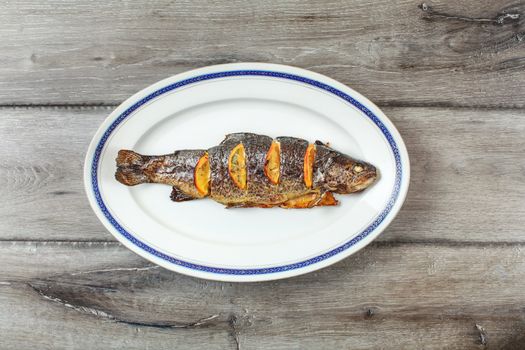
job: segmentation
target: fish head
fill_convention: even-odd
[[[336,193],[344,194],[362,191],[374,183],[378,175],[377,169],[371,164],[361,161],[356,160],[343,154],[338,154],[330,159],[331,161],[326,170],[324,175],[325,185],[327,189]]]

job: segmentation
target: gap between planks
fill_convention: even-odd
[[[394,102],[378,101],[371,101],[381,108],[428,108],[447,109],[470,110],[525,110],[525,106],[505,106],[483,105],[465,105],[439,102],[431,103],[398,101]],[[120,103],[102,103],[93,103],[77,104],[79,103],[69,104],[65,103],[61,104],[52,103],[48,104],[32,104],[16,103],[0,104],[0,109],[34,109],[77,110],[114,109],[120,105]]]
[[[525,246],[525,242],[517,241],[489,241],[479,242],[455,240],[437,239],[431,239],[429,240],[403,240],[381,241],[376,241],[369,244],[365,247],[386,248],[404,246],[426,246],[449,247],[481,247],[508,247]],[[119,246],[123,245],[119,241],[109,240],[38,240],[30,239],[26,240],[22,239],[0,239],[0,244],[29,244],[52,245],[80,245],[91,246],[95,245],[108,246]]]

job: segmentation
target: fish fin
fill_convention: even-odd
[[[193,200],[198,198],[196,198],[183,192],[179,189],[177,187],[173,186],[173,188],[170,197],[172,201],[177,202],[181,202]]]
[[[325,146],[330,148],[330,143],[328,142],[323,142],[319,140],[316,140],[315,143],[315,145],[321,146],[319,145]]]
[[[144,171],[142,167],[145,161],[145,157],[135,152],[128,150],[120,150],[116,159],[117,169],[115,176],[116,180],[126,185],[131,186],[143,183],[150,182]]]
[[[116,160],[118,168],[119,167],[142,166],[144,163],[144,159],[145,157],[135,152],[130,150],[125,150],[123,149],[119,151]]]
[[[317,206],[335,206],[339,204],[339,201],[334,197],[332,192],[326,192],[321,195],[319,202],[314,205]]]
[[[257,138],[266,138],[271,139],[267,136],[261,135],[253,133],[243,132],[240,132],[236,133],[226,134],[224,140],[219,144],[223,145],[229,143],[238,143],[252,139]]]
[[[313,193],[309,193],[293,198],[289,199],[281,204],[280,205],[281,208],[290,209],[304,209],[313,207],[319,201],[321,197],[319,193],[315,192]]]
[[[225,207],[225,209],[231,209],[240,208],[244,208],[246,207],[242,204],[226,204]]]
[[[286,201],[280,205],[281,208],[292,209],[304,209],[311,208],[317,206],[333,206],[338,205],[339,202],[336,200],[331,192],[319,193],[314,192],[290,199]]]
[[[246,202],[248,203],[242,203],[228,204],[224,207],[227,209],[242,208],[270,208],[280,205],[278,204],[272,204],[256,203]]]

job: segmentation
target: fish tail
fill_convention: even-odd
[[[116,159],[117,166],[117,170],[115,174],[115,179],[123,184],[130,186],[133,186],[138,184],[145,183],[149,182],[149,178],[146,174],[144,170],[144,165],[147,158],[133,151],[129,150],[120,150]]]

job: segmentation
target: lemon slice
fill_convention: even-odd
[[[198,161],[194,171],[194,183],[197,190],[201,195],[205,196],[209,194],[210,172],[210,167],[208,153],[206,152]]]
[[[265,174],[272,184],[279,184],[280,168],[280,142],[274,141],[271,145],[267,154],[265,160],[264,172]]]
[[[242,189],[246,189],[247,181],[246,161],[245,150],[243,144],[238,144],[231,152],[229,156],[228,164],[228,168],[229,172],[231,178],[238,188]]]
[[[311,188],[313,184],[313,168],[315,157],[316,150],[314,144],[309,144],[309,145],[306,150],[304,158],[304,182],[306,186],[306,187]]]

